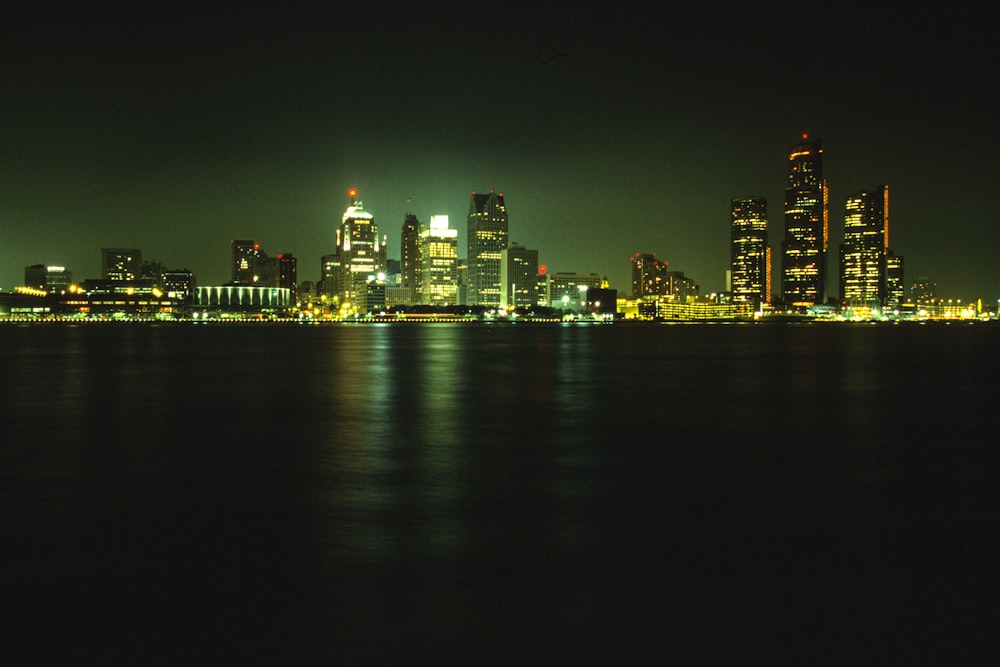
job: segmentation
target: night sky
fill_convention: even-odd
[[[0,195],[0,290],[22,284],[25,265],[64,264],[77,281],[99,277],[101,247],[138,247],[145,259],[192,270],[202,286],[229,280],[230,238],[254,238],[268,254],[294,253],[300,281],[319,279],[320,256],[334,251],[334,235],[353,188],[388,240],[389,258],[399,258],[403,214],[449,215],[465,257],[465,221],[472,191],[505,193],[511,240],[536,250],[550,272],[600,273],[618,290],[629,290],[630,255],[651,252],[694,280],[705,294],[724,289],[729,259],[729,202],[734,197],[767,197],[775,279],[779,279],[786,152],[804,131],[823,140],[831,210],[830,295],[837,293],[837,247],[843,235],[843,198],[854,191],[890,184],[890,242],[904,258],[907,286],[922,275],[938,282],[940,297],[993,300],[1000,298],[1000,273],[995,258],[1000,242],[996,28],[986,18],[949,4],[938,10],[854,11],[829,5],[821,16],[791,9],[736,12],[639,8],[521,8],[506,4],[378,9],[331,4],[304,9],[239,6],[160,10],[141,4],[81,4],[73,11],[26,4],[0,4]]]

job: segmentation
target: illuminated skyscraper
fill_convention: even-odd
[[[655,253],[636,253],[630,260],[632,267],[632,297],[637,298],[666,295],[668,289],[666,277],[669,262],[656,259]]]
[[[505,208],[504,195],[491,189],[488,194],[472,193],[468,216],[467,239],[467,271],[466,276],[467,304],[494,307],[501,306],[501,252],[508,247],[508,216]]]
[[[893,266],[893,296],[897,299],[901,298],[902,282],[902,257],[895,257],[889,248],[889,187],[881,184],[876,190],[858,191],[847,196],[845,202],[844,240],[840,249],[840,293],[844,305],[855,309],[864,307],[875,309],[889,305],[889,264]]]
[[[807,134],[802,134],[802,141],[792,146],[789,155],[788,173],[784,204],[784,237],[782,243],[782,296],[785,306],[802,307],[822,303],[825,297],[829,232],[827,183],[822,174],[822,142],[818,139],[810,140]]]
[[[921,276],[910,286],[909,299],[913,302],[919,305],[927,305],[933,303],[938,300],[938,295],[937,291],[938,287],[936,282],[925,276]]]
[[[539,274],[538,251],[512,242],[509,247],[501,251],[501,300],[503,305],[511,309],[520,307],[529,308],[538,304],[538,292]]]
[[[254,285],[257,281],[257,263],[259,256],[259,245],[253,239],[232,239],[231,244],[232,248],[231,263],[232,272],[231,285]]]
[[[886,259],[886,280],[887,294],[885,306],[895,308],[904,303],[905,299],[904,266],[904,258],[888,249]]]
[[[355,312],[363,314],[369,311],[368,294],[368,283],[376,281],[385,264],[385,239],[380,240],[373,215],[364,210],[362,202],[357,200],[357,191],[352,188],[349,192],[350,203],[342,217],[341,225],[336,230],[337,253],[339,264],[338,294],[341,308],[348,307]]]
[[[731,289],[733,301],[750,304],[757,310],[770,299],[769,269],[768,262],[769,257],[767,233],[767,200],[761,198],[731,199]]]
[[[449,220],[447,215],[432,215],[429,226],[422,226],[419,235],[419,256],[421,260],[420,276],[421,280],[419,303],[437,306],[452,306],[457,304],[458,287],[457,264],[458,230],[449,228]]]
[[[102,279],[118,282],[135,281],[140,280],[142,263],[140,250],[132,248],[102,248]]]
[[[320,284],[318,291],[321,297],[325,297],[326,301],[339,303],[339,297],[340,265],[340,257],[336,254],[328,254],[321,257]]]

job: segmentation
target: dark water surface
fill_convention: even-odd
[[[0,326],[2,575],[6,664],[394,664],[432,661],[441,664],[984,664],[1000,650],[993,613],[1000,610],[996,369],[1000,326],[978,325],[330,325],[6,325]]]

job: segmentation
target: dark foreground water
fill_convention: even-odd
[[[0,325],[3,651],[9,664],[619,664],[986,664],[997,657],[999,533],[996,376],[1000,325],[331,325],[88,325]]]

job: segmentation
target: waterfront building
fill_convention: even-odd
[[[501,302],[503,306],[510,310],[517,308],[529,308],[535,306],[538,302],[537,294],[539,269],[538,258],[538,251],[512,242],[509,247],[501,251]]]
[[[459,257],[457,264],[458,293],[457,297],[459,305],[468,305],[468,263],[466,258]]]
[[[498,308],[501,304],[501,252],[508,247],[508,216],[503,193],[498,193],[492,189],[486,194],[472,193],[467,221],[467,264],[466,301],[468,305],[477,305]]]
[[[281,288],[289,289],[290,293],[290,299],[293,304],[297,303],[297,260],[292,253],[279,253],[277,257],[277,274],[274,286]]]
[[[49,293],[55,293],[67,291],[72,282],[72,273],[62,266],[49,266],[40,264],[25,267],[24,286],[37,290],[43,290]]]
[[[769,249],[767,231],[767,200],[762,198],[731,199],[730,278],[729,288],[733,301],[752,305],[755,310],[760,310],[762,305],[769,302],[771,290],[770,280]]]
[[[666,288],[665,295],[672,301],[684,302],[699,297],[700,293],[700,287],[692,278],[685,276],[684,272],[680,271],[667,271],[665,274]]]
[[[143,280],[150,280],[152,284],[162,286],[163,275],[167,270],[166,266],[160,262],[144,260],[142,263],[140,277]]]
[[[668,261],[657,259],[655,253],[637,253],[630,258],[632,282],[632,297],[638,299],[646,297],[663,295],[667,293],[667,281],[666,277]]]
[[[339,266],[336,295],[339,300],[339,308],[343,314],[364,314],[370,310],[368,298],[369,290],[368,285],[382,270],[385,263],[386,241],[384,237],[380,240],[374,216],[365,210],[361,201],[357,199],[357,191],[352,188],[349,192],[349,204],[336,231],[336,253]],[[384,295],[380,304],[384,309]]]
[[[272,287],[277,286],[278,274],[278,266],[277,257],[269,256],[264,250],[259,250],[255,266],[255,280],[254,284],[260,286]]]
[[[792,146],[788,158],[787,180],[784,201],[784,236],[782,242],[782,298],[786,307],[807,307],[821,302],[825,299],[827,272],[827,256],[829,241],[828,186],[823,176],[823,149],[821,140],[811,138],[803,133],[801,141]]]
[[[40,290],[45,290],[47,274],[46,266],[42,264],[35,264],[24,268],[24,279],[23,286],[33,289]]]
[[[255,285],[258,279],[257,268],[257,263],[260,257],[260,245],[251,239],[231,239],[231,285]]]
[[[888,249],[886,256],[886,290],[887,296],[886,307],[891,308],[896,308],[903,304],[905,300],[904,265],[904,258],[894,253],[892,249]]]
[[[199,286],[194,289],[192,306],[193,316],[204,319],[225,318],[249,318],[254,319],[282,317],[288,315],[294,303],[291,299],[291,290],[286,288],[244,285],[225,285],[221,286]]]
[[[400,287],[407,288],[412,292],[403,302],[408,305],[416,302],[416,294],[422,285],[420,276],[421,262],[419,245],[420,237],[420,223],[416,215],[412,213],[405,213],[401,232]]]
[[[873,190],[862,190],[849,194],[845,199],[844,240],[840,248],[840,294],[842,306],[856,312],[862,309],[877,311],[887,304],[888,296],[887,259],[889,252],[889,185],[881,185]]]
[[[407,307],[415,305],[413,302],[413,292],[412,288],[404,287],[397,285],[386,284],[385,293],[386,309],[392,309],[398,307]]]
[[[339,303],[338,295],[340,286],[340,257],[336,254],[328,254],[321,257],[320,281],[317,290],[320,296],[328,303],[335,301]]]
[[[550,306],[548,299],[547,286],[548,278],[546,265],[538,265],[538,272],[535,279],[535,292],[537,301],[537,305],[546,307]]]
[[[588,309],[591,314],[599,315],[603,318],[614,318],[618,310],[618,293],[616,289],[613,289],[602,284],[601,287],[593,288],[589,288],[586,293]]]
[[[142,261],[140,249],[131,248],[102,248],[102,279],[124,282],[136,281],[141,278]]]
[[[550,307],[577,312],[589,312],[587,294],[590,289],[601,288],[602,284],[600,275],[596,273],[584,274],[565,272],[547,273],[547,302]]]
[[[320,296],[317,290],[319,283],[312,281],[301,281],[296,287],[296,297],[295,302],[296,308],[309,314],[317,314],[313,312],[320,300]]]
[[[458,300],[458,230],[449,228],[449,219],[447,215],[431,215],[429,226],[421,226],[418,242],[420,262],[419,276],[421,281],[419,291],[419,303],[436,306],[455,306]]]
[[[909,297],[910,302],[920,305],[932,304],[938,300],[938,287],[937,282],[925,276],[922,276],[917,278],[910,288]]]
[[[72,272],[61,266],[46,266],[45,286],[46,290],[51,293],[59,293],[69,291],[72,284]]]
[[[183,313],[180,301],[171,297],[149,279],[120,280],[115,278],[89,279],[83,282],[79,290],[60,300],[59,310],[62,314],[117,319],[174,319]]]
[[[384,314],[387,307],[387,287],[384,273],[380,273],[369,276],[365,287],[366,291],[365,297],[366,307],[366,313]]]
[[[191,300],[196,286],[196,279],[190,270],[186,269],[180,270],[167,270],[162,275],[162,282],[161,289],[166,296],[180,302],[187,302]]]

